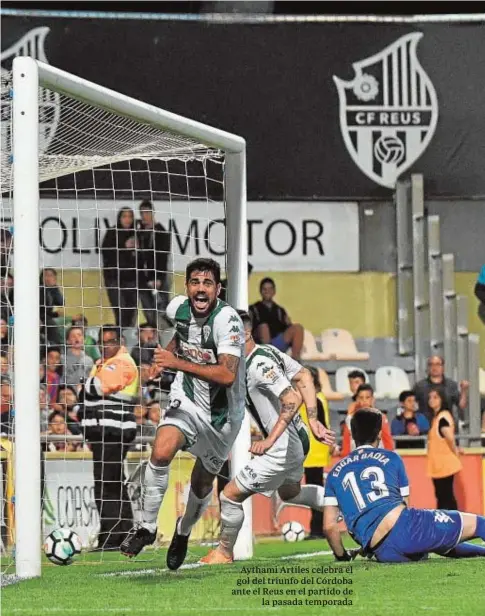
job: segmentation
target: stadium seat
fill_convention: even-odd
[[[359,352],[356,346],[355,341],[352,335],[349,331],[342,329],[327,329],[322,332],[321,339],[322,352],[334,359],[348,361],[364,361],[369,359],[369,353],[365,352]]]
[[[388,398],[398,398],[402,391],[411,389],[410,382],[407,373],[401,368],[394,366],[381,366],[376,370],[375,377],[375,397],[379,399]]]
[[[481,395],[485,397],[485,369],[481,368],[479,368],[479,390]]]
[[[328,354],[320,352],[317,347],[316,341],[314,335],[310,331],[305,329],[304,332],[304,338],[302,351],[301,356],[301,360],[318,361],[326,361],[330,359],[330,357]]]
[[[319,379],[320,381],[322,392],[328,401],[336,401],[343,400],[345,396],[337,391],[334,391],[328,374],[324,369],[318,368]]]
[[[353,366],[343,366],[338,368],[335,375],[336,379],[336,388],[337,392],[342,394],[345,396],[351,396],[352,394],[349,385],[348,377],[348,373],[357,370],[361,371],[365,376],[366,382],[369,383],[369,377],[367,373],[359,367]]]

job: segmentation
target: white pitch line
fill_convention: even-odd
[[[130,570],[129,571],[125,570],[114,572],[96,574],[102,577],[116,577],[120,576],[131,577],[138,577],[146,575],[154,575],[160,573],[165,573],[171,570],[165,568],[151,568],[153,569]],[[314,556],[331,555],[332,551],[320,551],[283,556],[278,559],[264,559],[267,560],[286,560],[310,558]],[[180,570],[188,570],[208,566],[204,563],[193,563],[180,566]],[[243,561],[235,561],[239,563]]]

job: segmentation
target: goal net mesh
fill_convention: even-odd
[[[37,343],[41,347],[39,418],[41,425],[43,461],[42,472],[43,540],[54,528],[67,527],[79,534],[86,552],[99,548],[87,558],[105,558],[140,515],[140,484],[159,418],[164,413],[170,381],[169,374],[160,385],[149,380],[148,371],[155,344],[168,342],[172,334],[164,312],[170,297],[183,292],[185,265],[198,256],[215,258],[225,271],[224,151],[40,87],[39,92],[39,157],[40,191],[39,245],[41,270],[39,276],[41,326]],[[15,304],[12,291],[14,259],[29,258],[15,253],[12,189],[12,74],[2,69],[2,173],[1,244],[2,426],[2,539],[5,563],[11,562],[15,543],[15,514],[13,472],[15,413],[22,411],[13,407],[13,346],[15,342]],[[137,387],[130,391],[137,438],[127,446],[112,447],[99,467],[93,468],[93,447],[80,421],[84,409],[78,395],[101,353],[99,329],[102,324],[119,325],[124,344],[138,365]],[[185,453],[178,455],[171,467],[170,483],[158,519],[158,546],[170,540],[177,516],[184,512],[194,458]],[[219,535],[218,491],[214,490],[213,502],[191,535],[197,541],[211,541]],[[154,557],[150,550],[143,558]]]

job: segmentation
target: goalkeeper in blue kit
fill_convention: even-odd
[[[431,553],[454,558],[485,557],[485,546],[465,542],[470,539],[481,538],[485,542],[485,517],[460,511],[408,508],[409,484],[403,462],[398,454],[377,447],[381,437],[382,415],[377,409],[364,408],[357,411],[351,419],[351,432],[357,448],[333,467],[329,473],[325,487],[324,508],[324,531],[337,560],[352,560],[355,555],[353,550],[346,550],[343,545],[338,525],[339,514],[343,515],[349,534],[361,547],[360,554],[367,556],[374,556],[378,562],[397,563],[424,560]]]

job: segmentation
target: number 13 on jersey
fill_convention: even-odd
[[[343,479],[342,484],[345,489],[350,491],[357,506],[360,512],[366,508],[367,504],[389,495],[389,491],[385,483],[385,478],[383,470],[379,467],[373,466],[365,469],[360,473],[359,482],[354,471],[348,472]],[[358,484],[369,481],[371,490],[363,494]]]

